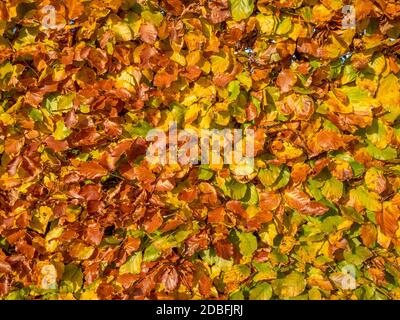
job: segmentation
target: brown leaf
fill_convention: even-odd
[[[5,261],[1,261],[0,259],[0,272],[4,274],[12,273],[12,269],[9,263]]]
[[[103,235],[103,231],[101,227],[98,223],[94,222],[90,224],[87,227],[85,235],[85,240],[94,245],[99,245],[102,239]]]
[[[189,188],[182,190],[179,194],[178,199],[189,203],[193,201],[198,198],[197,190],[193,188]]]
[[[399,217],[400,213],[399,207],[390,202],[385,202],[383,205],[383,210],[380,212],[376,213],[376,219],[378,224],[381,228],[382,232],[387,236],[391,238],[393,238],[397,230],[398,226],[397,222],[398,222]]]
[[[208,212],[208,223],[223,223],[225,219],[225,215],[226,213],[224,207],[220,207],[218,208],[217,208]]]
[[[18,155],[21,150],[24,144],[24,138],[10,137],[6,139],[4,143],[4,150],[6,154],[13,156]]]
[[[98,47],[97,49],[91,49],[87,58],[91,66],[92,66],[97,69],[98,74],[102,74],[106,71],[106,67],[108,60],[107,53]]]
[[[280,72],[276,80],[276,85],[280,88],[281,92],[282,93],[286,93],[292,90],[297,81],[297,77],[294,72],[293,72],[289,69],[285,69]]]
[[[374,225],[370,224],[366,224],[362,225],[360,232],[361,232],[361,238],[363,242],[364,245],[370,248],[376,242],[377,236],[377,231]]]
[[[252,231],[259,230],[262,226],[262,225],[271,221],[272,221],[273,217],[272,213],[270,212],[263,211],[258,213],[247,222],[247,229]]]
[[[300,190],[296,188],[285,192],[285,198],[287,202],[288,206],[304,214],[315,215],[322,215],[329,211],[329,208],[322,204],[318,202],[312,202],[307,194]]]
[[[247,105],[246,110],[246,117],[248,121],[250,121],[254,120],[257,116],[257,109],[255,105],[251,102]]]
[[[206,231],[205,230],[188,238],[185,242],[185,255],[189,256],[189,257],[194,255],[197,252],[201,250],[205,250],[209,245],[209,237]]]
[[[159,212],[157,212],[157,213],[153,215],[144,222],[143,224],[146,231],[146,232],[151,233],[155,231],[161,226],[163,222],[163,218]]]
[[[57,140],[52,136],[48,136],[44,141],[48,148],[52,149],[54,152],[58,152],[63,151],[69,148],[69,145],[67,140]]]
[[[227,240],[221,240],[213,244],[216,250],[217,255],[227,260],[229,260],[234,254],[234,247],[232,243],[231,243]]]
[[[165,268],[160,277],[160,283],[163,284],[167,292],[170,292],[176,289],[178,285],[179,281],[178,273],[175,267],[168,267],[166,268]]]
[[[235,200],[231,200],[226,203],[226,208],[227,210],[232,212],[236,215],[245,219],[249,218],[247,213],[244,209],[240,201]]]
[[[169,219],[161,229],[162,232],[167,232],[177,228],[179,226],[183,224],[184,224],[185,221],[179,216],[177,216],[172,219]]]
[[[207,297],[209,296],[211,292],[212,280],[206,274],[202,274],[202,275],[199,280],[199,291],[203,296]]]
[[[68,17],[71,21],[72,20],[79,18],[82,15],[84,11],[84,7],[82,3],[80,1],[76,0],[65,0],[64,2],[66,7],[68,11]]]
[[[157,38],[157,30],[155,26],[153,24],[145,22],[146,23],[142,23],[140,30],[141,40],[148,44],[153,45],[155,42]]]
[[[167,67],[158,71],[154,78],[153,82],[155,86],[163,88],[167,88],[171,86],[172,82],[176,81],[178,78],[178,68],[176,64],[174,63],[170,63]]]
[[[87,201],[92,200],[97,200],[101,199],[101,189],[100,185],[90,184],[83,186],[80,192],[80,196],[81,196],[87,200]]]
[[[228,19],[231,15],[229,10],[212,10],[208,16],[208,20],[213,24],[217,24],[222,22]]]
[[[105,176],[108,172],[105,168],[101,166],[98,162],[94,161],[90,161],[88,162],[84,162],[80,163],[78,168],[77,169],[78,172],[83,176],[88,179],[96,179]]]
[[[124,248],[129,255],[133,252],[138,250],[140,246],[141,242],[141,239],[139,238],[127,237],[124,243]]]
[[[268,191],[260,193],[260,208],[264,211],[270,211],[274,210],[279,206],[281,199],[280,195],[272,191]]]

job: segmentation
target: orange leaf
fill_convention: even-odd
[[[99,178],[105,176],[108,172],[105,168],[101,166],[98,162],[94,161],[90,161],[90,162],[81,162],[77,170],[81,175],[88,179],[94,179]]]
[[[397,223],[399,218],[400,212],[400,211],[399,207],[390,202],[384,202],[382,211],[378,213],[376,213],[376,218],[377,222],[381,228],[382,232],[387,236],[393,238],[395,234],[398,227]]]
[[[157,38],[157,30],[155,26],[153,24],[149,23],[143,23],[140,28],[141,40],[149,44],[154,44]]]
[[[293,189],[285,192],[285,198],[287,202],[288,206],[304,214],[315,215],[322,215],[329,211],[329,208],[322,204],[318,202],[312,202],[307,194],[302,191],[298,189]]]
[[[64,2],[68,12],[68,17],[71,21],[72,20],[79,18],[83,13],[84,11],[84,7],[81,2],[82,1],[73,0],[64,0]]]
[[[296,83],[297,81],[297,77],[290,69],[286,69],[281,71],[276,80],[276,85],[280,88],[281,92],[282,93],[286,93],[290,91]]]

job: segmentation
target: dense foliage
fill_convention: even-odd
[[[400,39],[400,4],[397,0],[218,0],[212,1],[158,0],[1,0],[0,9],[0,298],[5,299],[382,299],[400,299],[400,194],[400,166],[398,152],[400,144]],[[211,129],[252,127],[256,131],[255,166],[149,164],[144,157],[147,148],[146,135],[151,128],[166,129],[173,120],[182,128]],[[355,27],[344,23],[346,19],[345,5],[354,5]],[[347,275],[343,270],[353,270],[357,285],[349,289],[343,280]],[[55,25],[49,27],[51,8],[55,9]]]

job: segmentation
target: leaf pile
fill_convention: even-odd
[[[400,4],[395,0],[353,0],[356,13],[356,29],[342,27],[343,7],[349,3],[343,0],[235,0],[195,1],[173,0],[149,1],[137,0],[6,0],[0,2],[0,291],[1,299],[400,299],[400,193],[400,79]],[[183,129],[253,128],[256,132],[255,165],[170,165],[149,164],[144,157],[149,144],[144,137],[151,128],[166,130],[173,120]],[[345,288],[343,267],[354,266],[356,288]],[[55,26],[47,29],[43,23],[48,5],[55,7]]]

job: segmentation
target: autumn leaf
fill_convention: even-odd
[[[276,81],[277,86],[279,87],[282,93],[286,93],[292,90],[293,86],[296,84],[297,80],[295,73],[290,70],[282,70],[279,74]]]
[[[92,161],[90,162],[84,162],[80,163],[77,169],[78,172],[83,176],[88,179],[94,179],[99,178],[105,176],[108,172],[106,169],[101,166],[98,162]]]
[[[322,215],[326,213],[329,209],[329,208],[322,204],[318,202],[313,202],[307,194],[302,191],[298,189],[293,189],[293,190],[285,192],[285,198],[289,206],[294,209],[302,213],[312,215]]]
[[[293,272],[281,279],[274,280],[272,284],[273,289],[276,294],[281,298],[288,298],[295,297],[302,293],[306,287],[306,283],[304,277],[298,272]]]
[[[399,247],[400,177],[399,153],[400,143],[400,60],[399,56],[400,6],[396,1],[285,0],[155,1],[111,0],[19,1],[0,1],[0,300],[53,300],[246,299],[373,300],[400,299]],[[213,147],[212,160],[222,160],[218,164],[206,159],[207,147]],[[249,152],[243,160],[231,159],[244,154],[244,149]],[[206,138],[219,137],[220,146]]]
[[[384,234],[389,237],[393,237],[398,227],[397,222],[399,218],[399,207],[389,202],[390,203],[386,202],[383,205],[383,210],[377,213],[376,216],[377,222],[378,224],[381,228]]]
[[[84,12],[84,5],[80,2],[76,0],[66,0],[65,3],[66,7],[68,11],[68,17],[71,21],[72,20],[79,18]]]
[[[153,24],[149,23],[144,23],[141,25],[140,32],[142,41],[149,44],[154,44],[155,40],[156,42],[157,34],[157,30]]]
[[[254,9],[254,1],[252,0],[229,0],[229,2],[231,14],[234,20],[239,21],[248,18],[252,13]]]

